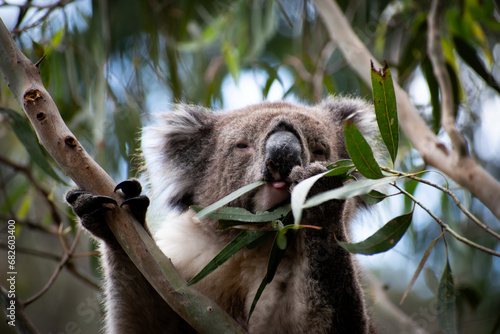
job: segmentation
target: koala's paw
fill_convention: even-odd
[[[105,241],[110,242],[114,241],[114,237],[106,222],[106,212],[112,209],[111,205],[118,205],[114,199],[106,196],[99,196],[83,190],[70,190],[66,196],[66,200],[72,207],[74,212],[80,219],[83,226],[95,236]],[[121,190],[125,196],[125,200],[122,202],[121,206],[127,205],[132,213],[143,226],[145,225],[145,218],[149,201],[148,197],[140,195],[142,188],[139,182],[133,178],[117,185],[114,191]]]
[[[295,166],[290,173],[289,177],[292,182],[292,186],[293,186],[306,179],[313,176],[326,171],[328,169],[322,163],[318,162],[314,162],[304,167],[302,166]]]
[[[289,177],[291,181],[290,189],[292,190],[298,183],[308,178],[313,176],[324,172],[328,170],[326,167],[329,163],[323,162],[314,162],[306,166],[295,166],[292,170]],[[314,186],[309,193],[309,196],[325,191],[336,188],[342,186],[341,180],[335,177],[326,177],[317,181]]]
[[[140,183],[137,179],[130,179],[120,183],[115,187],[114,191],[121,190],[125,195],[125,200],[121,203],[120,207],[127,205],[132,213],[139,222],[144,226],[146,222],[146,214],[150,201],[148,197],[144,195],[140,195],[142,191],[142,187]]]

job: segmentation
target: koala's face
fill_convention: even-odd
[[[356,113],[368,108],[358,100],[346,99],[333,99],[315,107],[298,106],[283,102],[275,103],[263,103],[235,111],[215,113],[198,107],[184,106],[170,114],[165,114],[165,124],[145,131],[143,147],[153,189],[157,193],[162,191],[155,182],[163,188],[170,186],[170,204],[183,209],[192,204],[207,206],[245,185],[261,180],[268,181],[266,185],[237,199],[230,205],[242,207],[254,212],[268,209],[289,198],[289,174],[294,166],[305,166],[316,161],[334,162],[339,159],[348,158],[343,139],[343,121],[350,116],[356,121]]]
[[[254,192],[242,197],[234,205],[242,206],[251,211],[259,211],[266,210],[289,198],[290,194],[289,187],[291,181],[288,177],[293,167],[297,165],[304,166],[315,161],[330,161],[339,157],[334,148],[337,144],[337,139],[332,124],[321,120],[321,112],[313,108],[296,107],[288,104],[281,103],[262,105],[219,115],[214,127],[219,135],[215,137],[214,147],[215,151],[207,169],[207,181],[216,187],[200,194],[199,200],[206,203],[214,200],[213,196],[216,192],[220,198],[245,185],[260,180],[269,181],[266,185]]]

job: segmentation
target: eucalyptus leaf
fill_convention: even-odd
[[[364,176],[371,179],[381,178],[384,176],[378,164],[375,159],[371,148],[355,124],[350,118],[344,123],[344,132],[346,147],[349,154],[358,171]]]
[[[361,195],[369,194],[374,188],[388,184],[398,180],[401,176],[386,176],[386,177],[379,179],[374,180],[370,179],[365,179],[349,183],[339,188],[337,188],[318,194],[314,196],[309,199],[303,204],[302,208],[308,208],[317,206],[327,201],[335,199],[346,199]],[[293,209],[293,202],[292,205],[292,212],[294,212]],[[292,194],[292,200],[293,198],[293,192]]]
[[[387,197],[387,195],[383,193],[376,190],[373,190],[368,193],[369,194],[363,195],[363,199],[367,205],[372,205],[379,203]]]
[[[338,242],[340,246],[352,253],[370,255],[387,251],[396,245],[407,230],[411,223],[413,212],[396,217],[387,223],[374,234],[365,240],[357,243]]]
[[[394,164],[398,149],[399,133],[396,100],[391,72],[387,64],[379,71],[375,70],[372,62],[371,71],[371,75],[375,112],[378,126],[383,140]]]
[[[267,270],[266,274],[258,288],[252,303],[249,313],[248,320],[250,318],[265,288],[273,279],[276,272],[278,266],[285,253],[285,250],[279,247],[277,241],[278,236],[276,236],[270,253]]]
[[[265,237],[267,232],[255,231],[243,231],[237,236],[218,253],[204,268],[187,283],[188,286],[192,285],[198,282],[219,267],[231,257],[244,247],[249,244],[253,243],[260,238]]]
[[[330,171],[327,171],[322,173],[315,175],[302,181],[295,186],[291,194],[291,205],[292,211],[294,218],[294,224],[297,225],[299,224],[302,216],[303,206],[306,200],[308,194],[314,183]]]
[[[329,171],[325,176],[339,176],[345,174],[350,174],[355,168],[355,166],[352,160],[346,159],[342,160],[339,160],[333,164],[332,164],[326,167],[330,170]]]
[[[464,61],[483,79],[485,83],[499,93],[500,93],[500,84],[496,80],[494,76],[490,73],[483,61],[474,47],[465,39],[455,35],[453,37],[453,41],[456,48],[455,50]]]
[[[218,223],[217,229],[221,230],[230,229],[235,229],[255,231],[278,231],[283,227],[280,220],[276,220],[270,221],[271,222],[258,223],[240,222],[236,221],[224,220],[219,220]]]
[[[223,220],[239,222],[254,223],[262,223],[269,222],[283,218],[290,210],[290,204],[286,204],[275,209],[276,210],[262,212],[252,213],[242,208],[232,207],[222,207],[205,215],[206,218],[209,218]],[[199,206],[191,206],[191,208],[197,212],[203,211],[203,208]]]
[[[432,251],[434,248],[437,242],[442,236],[445,233],[443,232],[436,238],[430,243],[420,261],[411,280],[406,289],[400,302],[400,305],[402,305],[408,294],[411,288],[418,277]]]
[[[444,332],[442,333],[453,334],[457,333],[456,325],[455,302],[455,293],[454,282],[448,258],[447,257],[446,265],[442,275],[439,283],[438,294],[438,317],[441,328]]]
[[[209,214],[243,195],[244,194],[257,188],[261,186],[267,182],[265,181],[258,181],[251,184],[245,186],[235,191],[227,196],[216,202],[208,206],[202,210],[198,212],[194,217],[198,219],[203,219]]]
[[[429,59],[425,58],[422,62],[422,66],[421,64],[423,74],[427,83],[430,95],[432,108],[432,125],[433,131],[436,135],[439,131],[441,126],[441,113],[439,91],[439,86],[437,81],[433,73],[432,65]]]

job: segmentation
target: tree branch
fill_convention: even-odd
[[[426,163],[444,172],[457,183],[469,191],[476,197],[500,220],[500,183],[485,170],[474,160],[466,155],[457,161],[444,145],[428,127],[411,103],[407,94],[398,84],[394,83],[398,109],[398,115],[401,127],[407,137],[420,154]],[[374,65],[380,68],[381,66],[356,35],[336,2],[329,0],[314,0],[320,15],[328,31],[331,40],[335,42],[343,52],[344,57],[351,67],[367,85],[371,86],[370,65],[370,60],[374,60]]]
[[[394,183],[392,185],[418,205],[425,211],[445,230],[451,234],[454,238],[463,243],[469,246],[477,249],[494,256],[500,257],[500,253],[493,250],[484,246],[478,244],[460,235],[452,229],[438,217],[435,215],[426,207],[412,195],[401,188]]]
[[[443,192],[452,198],[458,208],[471,220],[478,226],[489,234],[496,238],[500,240],[500,234],[497,233],[488,226],[482,222],[464,207],[458,198],[453,192],[446,188],[411,174],[407,174],[384,167],[380,168],[384,170],[400,176],[402,176],[425,184],[435,188]]]
[[[434,74],[440,88],[441,106],[441,122],[444,129],[450,138],[453,146],[453,151],[457,156],[457,160],[469,155],[466,141],[462,134],[457,130],[453,113],[453,94],[451,82],[446,66],[440,39],[440,12],[441,6],[438,0],[433,0],[428,17],[428,55],[432,65]]]
[[[23,303],[25,307],[35,301],[43,295],[52,285],[55,281],[62,269],[70,260],[77,246],[80,239],[81,231],[81,227],[79,227],[71,248],[66,252],[56,268],[56,269],[51,277],[44,287],[37,293],[33,296],[29,298],[25,301]]]
[[[38,70],[34,65],[17,47],[4,23],[0,19],[0,69],[11,92],[32,123],[42,144],[70,178],[82,189],[101,195],[112,197],[120,203],[124,200],[114,191],[115,184],[109,175],[90,157],[67,127],[60,115],[54,102],[44,87]],[[187,288],[185,280],[177,272],[170,261],[156,245],[146,232],[126,209],[116,205],[109,213],[108,225],[124,250],[148,281],[169,305],[199,333],[220,333],[224,332],[241,333],[245,332],[240,325],[215,303],[192,288]]]

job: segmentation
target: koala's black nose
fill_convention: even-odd
[[[265,149],[265,164],[263,170],[265,179],[271,181],[286,180],[294,166],[302,165],[302,158],[301,160],[302,148],[300,142],[296,135],[288,131],[279,131],[274,133],[267,139]]]

